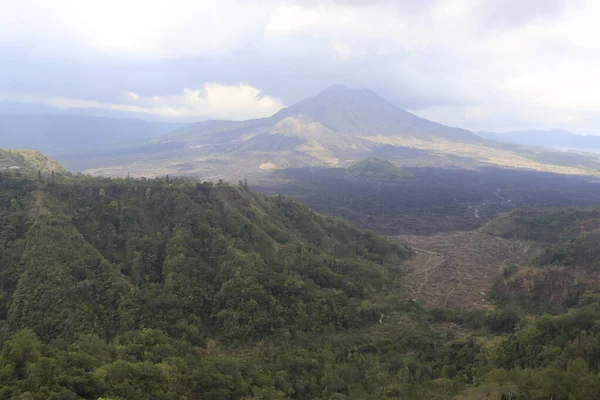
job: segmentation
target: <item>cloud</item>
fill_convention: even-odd
[[[550,13],[539,12],[526,23],[508,28],[500,33],[482,36],[478,39],[470,38],[468,51],[456,64],[461,68],[459,74],[461,83],[467,86],[477,82],[482,97],[475,96],[468,104],[455,106],[447,105],[426,106],[416,110],[420,115],[448,123],[475,129],[508,129],[542,127],[550,128],[563,127],[583,133],[600,134],[600,128],[597,124],[600,107],[600,44],[595,38],[600,35],[600,26],[596,23],[600,12],[600,5],[596,2],[564,2]]]
[[[567,1],[561,0],[529,0],[525,1],[519,0],[490,0],[486,1],[480,1],[475,7],[475,12],[482,25],[495,27],[508,27],[522,25],[536,19],[560,16],[568,6]]]
[[[46,98],[81,99],[119,107],[139,107],[163,115],[190,114],[229,118],[260,115],[262,110],[273,109],[278,101],[260,103],[249,94],[227,97],[235,107],[218,106],[204,87],[195,98],[195,91],[181,92],[181,88],[196,88],[203,82],[219,82],[225,87],[237,87],[237,81],[262,90],[288,104],[315,93],[334,82],[373,89],[401,106],[443,123],[473,128],[500,129],[507,125],[536,127],[548,124],[598,134],[600,110],[600,42],[596,39],[600,34],[600,3],[592,0],[379,0],[369,1],[347,0],[238,0],[208,1],[182,0],[81,2],[73,0],[6,0],[0,15],[0,50],[4,56],[0,84],[7,91]],[[139,97],[120,96],[124,87]],[[154,95],[162,99],[160,104],[149,102]],[[238,113],[237,108],[255,111]]]
[[[57,50],[63,57],[81,58],[96,57],[100,54],[129,58],[140,57],[150,58],[177,57],[193,54],[223,54],[245,45],[248,37],[260,36],[268,15],[268,8],[256,6],[254,2],[248,1],[223,0],[219,1],[171,0],[167,1],[123,0],[86,1],[72,0],[8,0],[8,4],[3,4],[0,20],[0,42],[29,48],[32,53],[49,57]]]
[[[121,103],[109,103],[92,100],[30,95],[22,95],[0,94],[0,100],[18,101],[18,102],[47,105],[62,109],[79,108],[96,108],[117,111],[152,114],[167,118],[182,118],[186,117],[242,120],[270,116],[284,107],[278,99],[261,94],[260,90],[246,84],[241,84],[230,86],[213,83],[207,83],[200,89],[184,89],[182,93],[177,95],[160,96],[156,95],[145,97],[130,91],[123,94]]]

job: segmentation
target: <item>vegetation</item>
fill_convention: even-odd
[[[409,175],[403,171],[398,167],[389,161],[378,158],[366,158],[354,164],[347,169],[351,174],[365,178],[380,179],[399,179],[408,177]]]
[[[591,207],[574,207],[555,209],[535,209],[525,208],[516,210],[491,222],[481,229],[487,232],[504,237],[536,241],[544,247],[544,251],[535,261],[540,265],[580,266],[590,270],[597,270],[600,265],[600,207],[595,206]]]
[[[36,173],[39,171],[42,173],[51,173],[52,171],[63,174],[67,172],[58,162],[38,151],[32,150],[10,150],[0,149],[0,172],[3,170],[19,171],[26,174]]]
[[[522,317],[507,307],[488,312],[455,312],[443,309],[428,310],[404,295],[399,265],[412,251],[336,218],[323,216],[284,196],[264,197],[248,191],[244,183],[234,186],[169,179],[110,179],[43,174],[33,181],[4,176],[0,182],[0,334],[3,338],[0,356],[0,398],[29,399],[336,399],[590,399],[600,390],[600,305],[590,298],[575,305],[571,312],[557,316]]]

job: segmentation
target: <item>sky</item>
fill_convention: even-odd
[[[62,109],[91,108],[171,120],[242,119],[266,116],[337,83],[356,88],[368,88],[402,108],[437,122],[474,130],[567,129],[579,134],[600,134],[600,2],[593,0],[288,0],[229,0],[209,1],[187,0],[3,0],[0,20],[0,101],[49,106]]]

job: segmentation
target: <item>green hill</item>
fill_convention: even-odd
[[[19,171],[30,174],[39,172],[46,173],[50,173],[53,171],[57,173],[65,173],[66,169],[58,162],[38,151],[32,150],[14,150],[0,149],[0,173],[3,170],[8,170],[14,172]]]
[[[164,355],[174,353],[187,355],[190,346],[208,346],[215,341],[233,346],[272,340],[295,341],[302,337],[375,324],[386,306],[377,299],[394,288],[399,276],[398,263],[412,252],[372,233],[362,231],[341,220],[316,214],[305,206],[283,197],[265,197],[251,193],[246,188],[168,180],[107,180],[84,177],[56,177],[60,184],[13,179],[0,180],[0,309],[4,335],[25,329],[16,340],[28,341],[13,346],[61,340],[66,344],[88,337],[81,346],[94,346],[94,340],[117,340],[125,346],[148,346],[163,341]],[[71,379],[89,379],[86,385],[96,385],[98,380],[108,387],[118,374],[138,374],[129,368],[149,368],[144,374],[181,374],[183,359],[154,367],[154,356],[132,355],[139,364],[100,366],[115,358],[111,349],[99,360],[64,361],[97,366],[94,377],[75,376]],[[25,373],[25,365],[41,355],[38,343],[34,354],[21,354],[25,364],[15,364],[13,370],[2,369],[12,356],[0,361],[0,384],[12,383]],[[73,387],[70,383],[43,381],[58,393]],[[122,398],[138,398],[134,393],[118,386],[112,390]],[[92,388],[80,390],[79,397],[94,398]],[[179,382],[188,393],[195,390],[188,383]],[[172,390],[159,378],[160,390]],[[20,391],[14,385],[3,394]],[[211,395],[203,398],[231,398]]]
[[[347,171],[354,175],[355,175],[367,178],[378,179],[396,179],[408,177],[408,174],[404,172],[398,167],[389,161],[378,158],[367,158],[358,162],[347,168]]]
[[[165,329],[207,329],[200,321],[211,321],[210,331],[233,341],[253,341],[291,331],[317,332],[329,327],[359,326],[369,320],[355,310],[394,277],[397,261],[410,256],[410,251],[374,234],[363,232],[340,220],[322,216],[295,202],[281,197],[270,198],[256,195],[241,187],[183,184],[177,187],[164,183],[122,180],[81,184],[44,185],[38,182],[8,181],[2,183],[3,219],[1,225],[6,298],[0,313],[7,315],[10,328],[29,327],[43,338],[72,337],[82,333],[95,333],[107,338],[127,327],[149,327]],[[54,313],[44,309],[48,301],[62,305]],[[331,310],[322,316],[321,304],[330,304]],[[252,316],[240,314],[245,307],[251,307]],[[248,297],[239,297],[242,288]],[[298,304],[287,304],[293,297]],[[116,313],[122,307],[126,314]],[[247,301],[260,301],[250,306]],[[65,318],[74,324],[65,324]]]

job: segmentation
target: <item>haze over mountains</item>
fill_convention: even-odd
[[[335,166],[346,167],[366,157],[380,157],[388,159],[399,165],[469,167],[484,165],[496,165],[574,174],[588,174],[591,170],[577,163],[543,162],[536,160],[533,153],[485,139],[467,130],[447,126],[421,118],[395,106],[368,89],[355,90],[339,85],[334,85],[316,95],[281,110],[270,117],[243,121],[229,121],[211,120],[190,125],[147,141],[140,140],[137,145],[117,146],[105,151],[96,149],[63,156],[58,159],[72,170],[81,170],[95,174],[115,176],[144,176],[179,175],[196,176],[205,179],[225,179],[234,180],[246,177],[261,177],[273,170],[295,167]]]
[[[26,148],[42,151],[50,155],[59,155],[65,153],[79,152],[94,149],[101,147],[106,148],[117,144],[121,146],[126,143],[149,139],[181,127],[183,124],[167,122],[150,122],[133,119],[123,119],[65,114],[38,114],[20,113],[0,114],[0,138],[2,147],[18,149]]]
[[[551,130],[528,130],[504,132],[501,133],[481,131],[475,132],[481,137],[492,140],[505,143],[511,143],[526,146],[548,148],[560,150],[583,150],[587,151],[600,152],[600,136],[586,135],[578,135],[564,130],[555,129]]]

